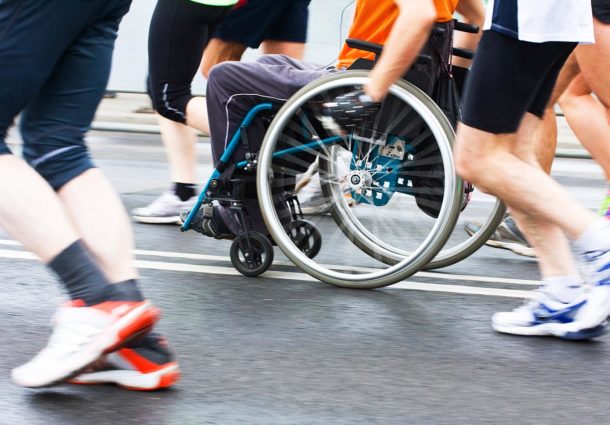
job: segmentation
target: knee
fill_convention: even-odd
[[[208,88],[217,87],[224,84],[231,76],[235,74],[235,68],[240,62],[224,62],[215,65],[211,68],[208,74]]]
[[[157,113],[170,120],[181,123],[186,123],[186,109],[187,105],[192,98],[190,82],[151,82],[150,89],[153,106]]]
[[[24,142],[23,156],[30,166],[36,170],[49,184],[56,191],[72,180],[88,170],[95,167],[83,139],[83,130],[65,128],[40,134],[35,129],[22,125],[21,130]]]

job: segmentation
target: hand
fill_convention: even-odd
[[[323,125],[328,129],[338,134],[338,128],[345,130],[361,124],[368,118],[374,115],[379,111],[381,104],[373,101],[371,97],[361,91],[355,91],[336,97],[333,101],[323,104]]]

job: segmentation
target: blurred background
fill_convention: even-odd
[[[130,12],[126,15],[121,26],[114,55],[113,68],[108,89],[115,91],[143,92],[145,88],[145,82],[147,70],[147,47],[148,27],[155,5],[154,1],[136,1],[132,3]],[[323,65],[334,63],[339,51],[341,43],[347,32],[353,11],[353,0],[312,0],[310,7],[310,20],[305,59],[318,64]],[[194,85],[194,92],[201,94],[205,92],[203,78],[198,73]],[[254,60],[258,55],[258,51],[249,49],[244,56],[244,60]]]

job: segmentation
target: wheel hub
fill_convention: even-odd
[[[363,170],[356,170],[350,172],[348,176],[348,180],[350,188],[356,192],[361,193],[367,189],[371,187],[373,180],[370,172]]]

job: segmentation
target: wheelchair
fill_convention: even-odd
[[[398,282],[425,268],[441,267],[457,261],[475,246],[475,250],[484,243],[502,217],[501,207],[494,209],[488,220],[491,224],[463,243],[442,252],[465,205],[464,185],[455,172],[451,148],[457,114],[456,105],[444,105],[444,110],[429,96],[438,94],[438,85],[429,78],[430,69],[438,66],[438,59],[424,51],[406,77],[392,86],[378,113],[343,134],[330,133],[323,125],[323,105],[340,95],[360,89],[367,83],[371,61],[357,60],[354,66],[363,68],[334,73],[310,83],[295,94],[278,110],[272,103],[262,103],[250,110],[233,136],[212,175],[205,185],[196,204],[185,219],[181,230],[198,229],[197,215],[211,216],[214,203],[230,210],[242,229],[234,238],[230,250],[230,258],[236,270],[247,276],[256,276],[268,270],[274,259],[274,243],[290,262],[316,279],[335,285],[352,288],[377,288]],[[331,204],[331,215],[305,219],[295,190],[297,178],[305,173],[312,163],[317,163],[323,195]],[[259,152],[250,151],[247,129],[256,118],[270,122]],[[255,191],[267,234],[253,230],[245,204]],[[354,47],[380,54],[382,46],[355,40],[347,40]],[[233,155],[240,144],[244,149],[246,159],[234,162]],[[430,45],[434,54],[434,36],[444,36],[441,28],[432,33]],[[472,31],[468,25],[461,28]]]

